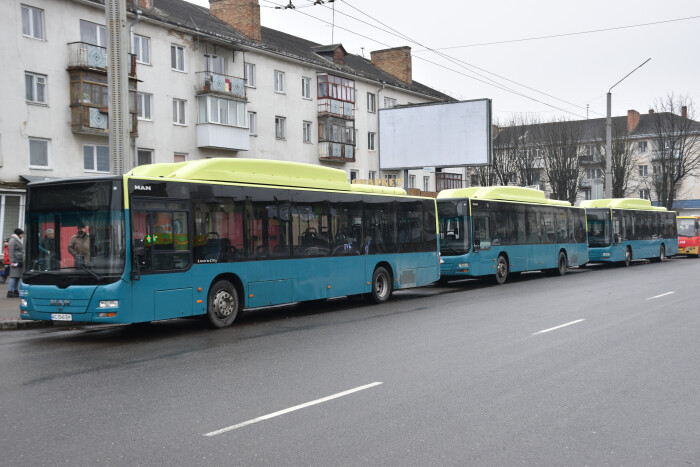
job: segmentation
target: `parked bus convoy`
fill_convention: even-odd
[[[297,163],[261,160],[216,158],[188,162],[139,166],[126,175],[58,180],[30,183],[27,194],[25,267],[20,294],[20,314],[23,319],[111,323],[134,323],[201,315],[217,328],[230,326],[242,309],[360,294],[376,304],[387,301],[394,290],[473,276],[490,277],[500,284],[522,271],[543,270],[556,275],[564,275],[568,266],[585,266],[594,247],[606,249],[595,261],[611,261],[641,258],[676,254],[675,214],[635,200],[600,200],[590,209],[596,216],[586,219],[586,209],[546,198],[541,191],[518,187],[484,187],[441,191],[437,199],[409,196],[402,189],[348,183],[345,171]]]
[[[697,258],[700,252],[699,252],[698,248],[700,244],[699,221],[700,217],[690,216],[678,216],[678,253],[683,254]]]

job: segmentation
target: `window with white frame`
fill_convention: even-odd
[[[286,118],[284,117],[276,116],[275,119],[275,134],[277,139],[285,139],[286,135]]]
[[[303,121],[303,142],[306,143],[311,143],[312,122],[308,121]]]
[[[369,113],[376,113],[376,95],[373,93],[369,93],[368,91],[367,96],[367,109]]]
[[[284,93],[285,91],[285,73],[281,71],[275,70],[274,73],[274,91],[280,93]]]
[[[642,199],[650,199],[650,190],[648,189],[640,189],[639,193],[639,197]]]
[[[132,44],[132,52],[135,56],[137,62],[144,64],[150,64],[150,38],[134,34]]]
[[[255,64],[251,63],[244,63],[244,74],[245,86],[253,88],[257,87],[256,86],[256,68]]]
[[[32,103],[47,104],[47,75],[28,72],[25,72],[26,98],[27,101]]]
[[[110,161],[109,146],[95,145],[89,145],[83,145],[84,169],[87,172],[97,172],[110,173]]]
[[[302,77],[302,97],[306,99],[311,99],[311,78],[307,77]]]
[[[175,163],[184,162],[187,160],[187,153],[179,153],[175,152],[173,158],[173,160]]]
[[[232,126],[246,127],[246,108],[244,102],[212,96],[203,96],[198,98],[198,123],[213,123]]]
[[[371,151],[374,151],[376,146],[376,133],[372,132],[368,132],[368,144],[367,149]]]
[[[152,115],[153,95],[148,93],[137,92],[137,116],[139,120],[152,120]]]
[[[398,179],[396,174],[385,174],[384,177],[387,186],[389,186],[393,187],[397,186],[397,181]]]
[[[647,152],[647,141],[640,141],[638,142],[637,143],[637,148],[638,152],[643,153]]]
[[[369,171],[368,174],[368,180],[372,181],[373,183],[376,179],[376,171]]]
[[[153,149],[137,149],[137,165],[141,166],[142,165],[153,164]]]
[[[257,116],[256,112],[248,112],[249,132],[252,135],[257,135]]]
[[[106,47],[106,30],[105,26],[83,20],[80,20],[80,30],[81,42],[102,47]]]
[[[179,99],[173,98],[173,123],[179,125],[186,125],[186,100]]]
[[[49,168],[49,139],[29,137],[29,165],[33,168]]]
[[[408,186],[408,188],[416,188],[416,176],[414,175],[409,175]]]
[[[585,178],[592,179],[598,179],[602,178],[603,174],[602,170],[598,168],[594,168],[592,169],[587,169],[586,172],[587,177]]]
[[[648,166],[646,165],[639,165],[638,168],[638,173],[640,177],[644,177],[648,176]]]
[[[178,71],[185,72],[185,51],[184,47],[175,44],[171,44],[171,69]]]
[[[204,54],[205,67],[205,71],[207,71],[219,74],[225,74],[225,64],[224,57],[211,54]]]
[[[44,32],[44,11],[40,9],[25,5],[21,5],[22,27],[22,34],[27,37],[30,37],[35,39],[44,40],[45,37]]]
[[[423,176],[423,191],[429,191],[430,176]]]
[[[384,108],[391,108],[396,106],[397,104],[396,100],[395,98],[385,97],[384,98]]]

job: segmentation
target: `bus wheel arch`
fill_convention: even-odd
[[[390,265],[386,262],[379,262],[374,269],[371,281],[371,292],[367,295],[368,301],[378,304],[388,301],[391,296],[393,289],[393,271]]]
[[[509,259],[507,253],[501,252],[498,256],[496,263],[496,271],[494,276],[496,284],[500,285],[504,284],[507,280],[510,272],[509,265]]]
[[[230,326],[235,320],[239,311],[242,309],[243,287],[241,281],[237,276],[230,274],[223,274],[216,277],[212,282],[207,295],[207,300],[206,315],[211,327],[216,328],[224,328]]]

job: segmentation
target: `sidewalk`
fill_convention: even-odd
[[[8,330],[25,329],[52,326],[53,322],[48,321],[21,320],[20,315],[19,306],[20,298],[7,298],[7,283],[4,284],[0,284],[0,331]]]

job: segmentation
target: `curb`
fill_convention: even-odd
[[[54,323],[50,321],[28,320],[0,320],[0,331],[10,330],[42,328],[49,327],[53,326]]]

